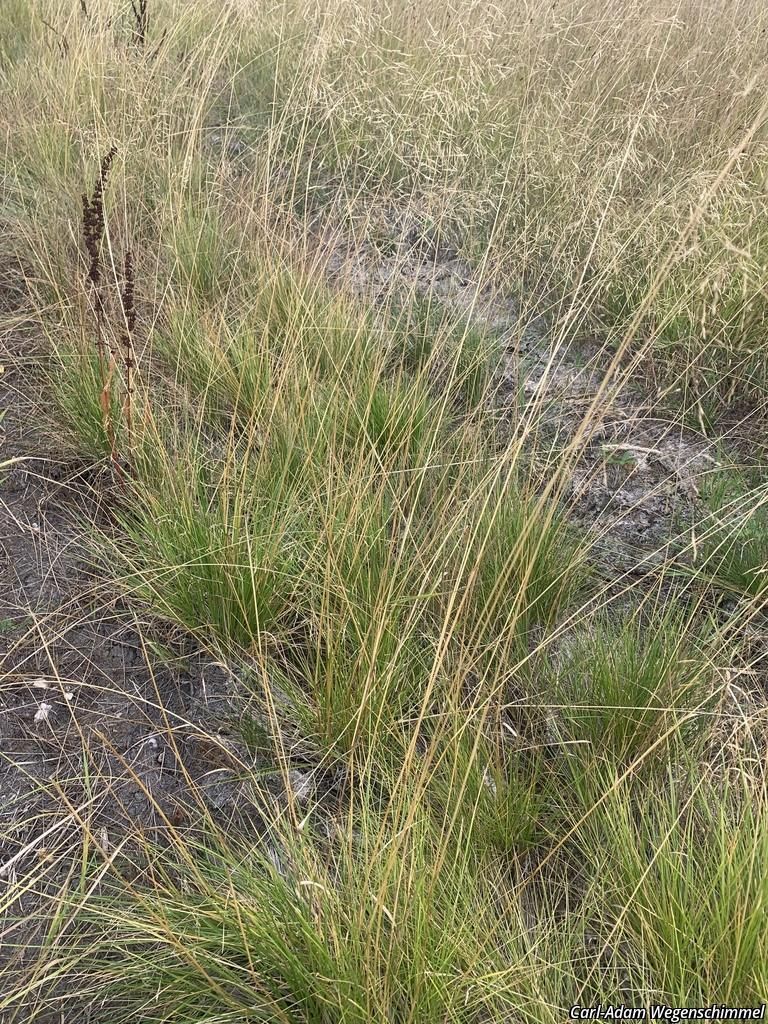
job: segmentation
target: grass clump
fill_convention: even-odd
[[[553,625],[559,613],[575,598],[587,575],[586,548],[583,539],[555,503],[540,496],[516,475],[509,474],[471,496],[461,534],[457,535],[460,572],[455,585],[463,590],[462,615],[469,626],[474,643],[490,642],[492,647],[506,652],[533,639],[531,631],[537,626]]]
[[[464,845],[449,852],[427,822],[414,822],[405,830],[403,820],[387,820],[363,804],[331,849],[309,835],[290,840],[270,854],[216,843],[196,851],[194,867],[181,861],[153,866],[155,892],[116,888],[95,902],[90,916],[98,937],[82,943],[82,952],[104,980],[116,1022],[151,1009],[161,1019],[184,1021],[207,1019],[334,1021],[464,1021],[490,1014],[496,1020],[515,1006],[535,1020],[536,990],[545,977],[536,966],[533,937],[528,934],[513,894],[504,888],[499,871],[490,868],[480,886],[472,852]],[[125,952],[124,969],[117,971],[108,952],[116,942]],[[150,959],[143,954],[150,936],[156,952]]]
[[[411,533],[407,520],[399,511],[390,493],[380,484],[349,480],[328,487],[321,506],[314,505],[308,516],[311,525],[304,580],[307,606],[311,611],[313,650],[308,652],[305,670],[318,710],[319,726],[325,742],[343,750],[370,747],[372,741],[388,762],[387,744],[395,743],[417,706],[429,679],[434,645],[428,614],[432,585],[428,569],[419,563],[418,538]]]
[[[273,368],[258,333],[248,320],[225,319],[214,314],[195,313],[193,309],[181,309],[170,313],[166,327],[156,331],[153,338],[153,352],[173,376],[174,382],[186,388],[193,401],[205,404],[213,418],[227,425],[234,414],[243,426],[254,422],[268,402],[273,380]]]
[[[214,645],[254,652],[269,637],[275,635],[288,616],[298,568],[299,542],[295,524],[281,515],[286,509],[269,502],[269,496],[256,491],[247,475],[232,479],[206,462],[205,450],[187,450],[185,460],[179,457],[158,467],[150,487],[137,484],[132,490],[130,507],[119,513],[122,540],[112,554],[122,568],[119,584],[136,599],[141,599],[158,614],[196,632]]]
[[[112,380],[105,380],[103,361],[98,352],[73,345],[68,347],[61,346],[48,371],[51,391],[54,396],[57,426],[66,433],[69,443],[80,456],[93,464],[109,463],[118,447],[118,440],[126,437],[125,409],[119,384],[112,386]],[[119,376],[119,369],[114,375]]]
[[[717,702],[716,675],[704,635],[697,636],[684,616],[673,608],[648,615],[636,610],[621,621],[600,616],[568,644],[556,672],[555,689],[557,726],[567,744],[588,746],[587,759],[606,757],[613,763],[622,764],[644,760],[656,749],[656,756],[668,756],[664,738],[690,745],[707,732],[708,720]]]
[[[408,298],[392,317],[394,326],[391,357],[395,365],[411,375],[428,378],[437,394],[445,393],[458,411],[468,413],[486,406],[490,397],[491,387],[502,360],[501,346],[491,332],[471,325],[467,318],[455,313],[433,298],[415,295]]]
[[[406,470],[419,464],[427,455],[429,447],[435,445],[443,416],[426,391],[416,384],[394,381],[375,381],[366,389],[355,395],[347,407],[345,402],[336,418],[342,446],[349,454],[368,453],[371,459],[383,467],[392,468],[400,465]]]
[[[365,309],[342,296],[338,296],[297,267],[274,266],[271,262],[254,259],[251,263],[253,296],[245,306],[232,309],[229,297],[220,289],[213,289],[208,296],[196,288],[192,300],[168,311],[165,324],[157,329],[154,336],[154,352],[176,383],[182,384],[195,399],[211,403],[213,411],[225,417],[235,414],[241,425],[263,417],[274,404],[270,399],[285,381],[304,379],[306,386],[321,381],[344,393],[353,394],[376,369],[369,319]]]
[[[426,761],[428,776],[428,799],[437,818],[464,832],[474,848],[484,852],[513,858],[548,842],[547,793],[550,777],[544,750],[535,739],[524,740],[511,726],[496,733],[491,716],[482,716],[479,722],[466,707],[442,721]]]
[[[702,497],[710,514],[703,517],[698,525],[700,540],[697,544],[695,567],[718,587],[738,596],[757,600],[762,606],[768,584],[768,508],[764,483],[750,481],[748,474],[737,469],[723,469],[708,477]]]
[[[690,764],[676,778],[670,773],[664,783],[635,781],[625,786],[613,785],[583,831],[584,852],[596,860],[606,896],[614,909],[606,914],[601,933],[602,950],[628,972],[628,997],[638,1001],[650,999],[673,1005],[703,1006],[718,1003],[749,1006],[760,1004],[766,980],[766,932],[761,920],[767,894],[763,870],[767,848],[764,780],[742,776],[725,781]]]

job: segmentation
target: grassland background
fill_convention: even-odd
[[[24,347],[24,392],[37,403],[28,424],[47,460],[68,466],[93,505],[83,544],[91,594],[135,617],[154,660],[187,643],[225,667],[234,681],[228,713],[227,769],[246,785],[252,817],[236,824],[215,816],[191,780],[183,825],[161,807],[154,828],[113,828],[109,848],[88,813],[77,812],[77,841],[56,844],[2,894],[6,947],[29,947],[0,996],[2,1020],[217,1022],[557,1022],[573,1003],[758,1004],[768,991],[768,833],[765,784],[766,410],[766,206],[768,10],[754,0],[720,3],[264,3],[5,0],[0,12],[2,333]],[[656,449],[648,440],[698,454],[671,467],[676,503],[671,511],[640,485],[635,502],[659,518],[639,531],[635,505],[605,517],[578,497],[608,479],[630,487]],[[96,278],[83,237],[83,207],[102,191],[104,223]],[[111,786],[89,763],[94,736],[77,725],[87,797]],[[167,738],[184,776],[184,716],[168,717]],[[8,687],[28,684],[9,650],[3,670]],[[33,851],[41,828],[18,811]],[[19,892],[37,898],[34,914],[18,913]],[[52,864],[68,868],[52,891]]]

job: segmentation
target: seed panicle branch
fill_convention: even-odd
[[[121,356],[125,379],[125,391],[122,408],[127,430],[129,447],[131,442],[132,422],[131,406],[135,361],[134,357],[133,336],[136,322],[134,262],[132,253],[128,250],[124,257],[123,282],[119,297],[122,309],[122,326],[116,333],[120,340],[119,351],[112,345],[107,345],[107,306],[103,290],[103,270],[101,260],[101,249],[106,229],[104,195],[107,182],[118,148],[112,145],[101,161],[99,172],[90,198],[86,192],[82,196],[82,238],[87,257],[86,284],[92,298],[96,327],[96,343],[99,366],[100,393],[99,398],[103,424],[109,446],[112,465],[121,487],[125,487],[123,473],[117,451],[117,442],[113,413],[114,384],[118,360]]]
[[[148,0],[131,0],[131,7],[134,19],[133,42],[140,48],[144,48],[148,39],[149,25]]]
[[[100,289],[102,276],[100,250],[105,230],[104,199],[104,191],[112,165],[118,149],[113,145],[103,159],[100,166],[100,171],[90,199],[86,193],[82,194],[83,228],[83,239],[88,259],[87,277],[92,289],[97,311],[103,313],[103,297]]]
[[[133,256],[132,252],[127,250],[124,259],[123,284],[121,299],[124,321],[122,336],[123,362],[125,371],[125,388],[124,409],[128,438],[128,444],[130,449],[132,438],[132,414],[133,370],[135,366],[133,339],[136,321],[135,294],[135,274]]]

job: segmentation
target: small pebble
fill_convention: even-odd
[[[41,703],[34,717],[34,722],[38,724],[47,721],[54,706],[47,703]]]

